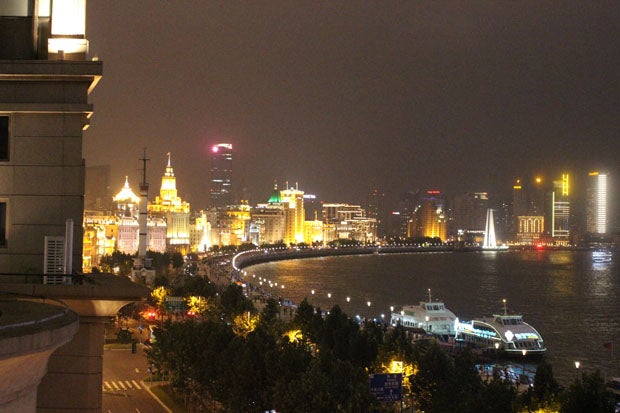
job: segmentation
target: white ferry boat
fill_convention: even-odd
[[[428,288],[428,301],[422,301],[417,305],[409,305],[403,306],[401,310],[395,312],[392,308],[390,324],[393,326],[401,325],[406,328],[410,328],[423,329],[426,333],[441,337],[447,341],[449,337],[454,337],[455,333],[454,327],[457,319],[454,313],[446,308],[444,303],[440,301],[433,301],[431,295],[431,290]]]
[[[476,320],[466,321],[455,320],[456,340],[461,341],[474,348],[507,356],[531,358],[543,355],[547,351],[542,337],[534,327],[524,322],[521,314],[508,314],[506,307],[506,302],[504,298],[504,314],[495,314],[491,317],[487,317]]]
[[[594,263],[604,263],[611,262],[612,260],[612,252],[609,250],[602,249],[599,249],[592,251],[592,259]]]

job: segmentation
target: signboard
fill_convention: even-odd
[[[374,374],[370,375],[370,390],[372,394],[376,396],[379,401],[384,402],[391,402],[400,401],[402,396],[402,373],[396,374]]]
[[[165,307],[166,311],[184,311],[186,307],[186,303],[184,298],[182,297],[167,296],[165,299]]]

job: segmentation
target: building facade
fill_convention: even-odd
[[[552,199],[551,232],[551,236],[556,244],[568,244],[570,240],[570,216],[571,212],[569,194],[570,196],[570,187],[569,174],[563,174],[561,179],[553,182],[554,187],[551,195]]]
[[[148,205],[148,212],[150,216],[165,218],[166,226],[166,243],[168,251],[174,251],[186,254],[190,249],[190,204],[178,196],[178,191],[176,185],[176,179],[171,162],[171,157],[169,152],[168,155],[167,165],[161,182],[160,193],[153,202]]]
[[[212,146],[211,151],[210,185],[209,189],[210,207],[224,208],[232,204],[232,174],[233,148],[231,143],[220,143]]]
[[[590,234],[603,235],[607,233],[608,229],[608,213],[607,174],[595,171],[589,173],[587,186],[586,215],[586,232]]]
[[[18,273],[43,273],[45,268],[46,237],[67,240],[64,260],[66,271],[82,271],[82,226],[85,168],[82,155],[82,133],[88,126],[94,108],[88,101],[89,94],[94,89],[102,75],[102,62],[85,60],[87,43],[83,31],[67,38],[50,31],[50,8],[38,15],[33,16],[34,2],[22,1],[0,7],[0,44],[0,189],[0,266],[3,272]],[[62,31],[61,19],[57,21],[54,31]]]

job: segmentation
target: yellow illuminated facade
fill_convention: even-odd
[[[207,219],[206,212],[202,211],[192,213],[190,217],[190,248],[191,252],[207,252],[211,247],[210,236],[211,226]]]
[[[311,221],[304,221],[304,239],[306,243],[311,244],[316,242],[321,243],[323,242],[323,222],[315,218],[315,220]]]
[[[232,207],[226,211],[226,219],[227,217],[230,238],[228,243],[225,245],[240,245],[246,241],[246,228],[249,224],[251,216],[250,212],[250,208],[246,201],[241,201],[241,204]]]
[[[304,193],[296,188],[287,188],[287,189],[280,191],[281,202],[283,206],[285,218],[285,225],[284,238],[283,240],[285,244],[295,244],[304,242],[304,230],[305,214],[303,197]]]
[[[166,221],[167,235],[166,233],[167,247],[172,250],[180,252],[184,254],[188,252],[190,248],[190,204],[184,201],[178,196],[178,192],[176,186],[176,178],[171,163],[171,156],[168,152],[168,160],[165,172],[162,178],[160,193],[156,198],[154,202],[148,205],[148,211],[151,215],[163,217]]]
[[[83,240],[82,265],[83,271],[89,272],[94,267],[99,266],[101,257],[112,254],[116,249],[116,245],[118,234],[118,228],[117,221],[115,216],[96,211],[84,211],[83,224]]]
[[[116,208],[114,212],[94,211],[85,210],[83,217],[83,243],[84,247],[82,256],[83,270],[87,272],[100,265],[100,258],[106,255],[111,255],[115,250],[128,254],[135,254],[138,248],[139,238],[139,226],[138,221],[140,200],[131,189],[127,177],[124,186],[113,198]],[[163,217],[156,216],[148,216],[147,221],[147,250],[161,252],[166,252],[166,223]]]
[[[423,201],[415,213],[413,219],[409,222],[408,229],[408,236],[413,237],[420,237],[439,238],[443,241],[445,241],[447,237],[447,224],[445,215],[442,208],[437,205],[437,203],[429,199]]]

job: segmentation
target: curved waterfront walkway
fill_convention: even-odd
[[[297,259],[335,256],[358,255],[398,253],[446,252],[453,251],[453,246],[419,246],[405,245],[403,246],[364,246],[336,247],[332,248],[328,247],[284,248],[258,249],[242,252],[235,255],[232,259],[233,274],[249,266],[268,262]]]

